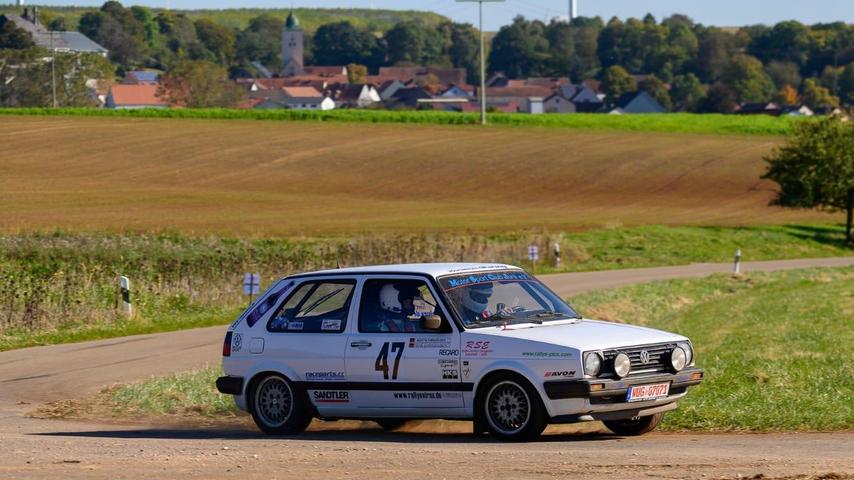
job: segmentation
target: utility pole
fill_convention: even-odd
[[[486,76],[485,45],[483,23],[483,2],[491,2],[495,3],[505,1],[503,0],[456,0],[459,2],[477,2],[479,7],[479,20],[480,42],[480,88],[479,92],[480,102],[481,124],[485,126],[487,122],[486,115]]]
[[[52,95],[52,105],[54,109],[57,108],[56,89],[55,61],[56,52],[54,48],[53,40],[54,36],[54,31],[50,29],[50,39],[51,61],[51,73]]]

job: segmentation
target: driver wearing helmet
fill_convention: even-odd
[[[466,324],[488,318],[491,314],[488,308],[490,299],[493,293],[493,285],[491,282],[472,285],[464,289],[462,301],[463,309],[463,320]]]
[[[415,302],[424,303],[422,295],[417,287],[404,285],[397,285],[389,283],[383,286],[379,293],[379,302],[384,317],[379,329],[384,332],[420,332],[420,315],[416,314]]]

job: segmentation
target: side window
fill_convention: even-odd
[[[442,320],[441,334],[451,332],[450,324],[443,314],[425,281],[421,280],[381,279],[373,279],[365,282],[362,293],[359,314],[359,331],[365,333],[377,333],[381,332],[396,333],[438,333],[434,330],[426,330],[422,328],[421,318],[427,315],[438,315]]]
[[[339,333],[344,330],[352,296],[355,285],[355,281],[343,280],[307,282],[299,286],[276,311],[269,322],[267,328],[271,332],[320,333]]]

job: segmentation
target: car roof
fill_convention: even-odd
[[[345,275],[366,274],[415,274],[428,275],[436,278],[451,274],[462,274],[485,271],[506,270],[521,270],[521,268],[511,265],[492,263],[420,263],[418,264],[403,264],[381,265],[342,268],[302,273],[291,277],[300,277],[314,275],[322,275],[341,274]]]

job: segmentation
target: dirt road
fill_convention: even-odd
[[[170,477],[205,478],[235,474],[243,478],[297,477],[308,478],[361,478],[370,475],[376,478],[424,477],[429,478],[540,478],[562,476],[597,478],[607,475],[623,478],[712,478],[763,475],[768,478],[834,474],[833,478],[854,478],[854,433],[812,434],[661,434],[629,439],[594,433],[569,433],[565,427],[551,427],[543,441],[522,446],[502,444],[465,435],[468,425],[444,422],[441,434],[429,426],[406,433],[384,433],[368,430],[316,431],[294,439],[272,439],[259,436],[247,420],[228,428],[202,426],[188,430],[39,420],[23,416],[41,402],[87,397],[108,385],[217,363],[224,326],[205,329],[27,349],[0,353],[0,441],[5,453],[0,461],[0,478],[40,478],[57,475],[72,478],[134,478],[153,475]],[[700,276],[731,270],[729,264],[705,264],[688,266],[555,275],[542,277],[559,294],[569,296],[592,289],[677,277]],[[744,272],[820,266],[854,265],[853,258],[745,263]]]

